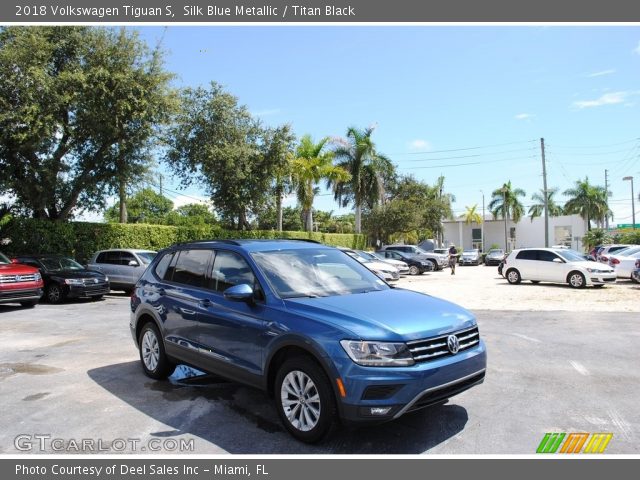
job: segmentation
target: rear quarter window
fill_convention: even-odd
[[[165,279],[165,275],[167,274],[168,268],[174,255],[172,251],[168,253],[163,255],[156,265],[154,271],[157,277],[161,279]]]

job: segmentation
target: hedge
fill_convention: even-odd
[[[3,230],[1,250],[6,254],[12,256],[23,254],[50,253],[69,255],[85,263],[95,251],[111,248],[132,248],[158,250],[176,243],[200,240],[231,239],[311,239],[328,245],[362,249],[366,247],[366,236],[361,234],[342,234],[296,231],[279,232],[271,230],[264,231],[258,230],[240,231],[226,230],[210,225],[188,227],[139,224],[93,223],[85,222],[59,222],[30,219],[13,219]]]

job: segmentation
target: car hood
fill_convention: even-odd
[[[464,257],[476,257],[480,255],[476,252],[463,252],[462,255]]]
[[[12,264],[0,264],[0,275],[22,275],[33,274],[38,273],[38,269],[27,265],[11,263]]]
[[[455,304],[441,299],[416,292],[400,289],[391,289],[366,293],[313,298],[297,298],[284,300],[287,310],[302,316],[331,324],[354,334],[361,339],[373,340],[408,341],[445,334],[475,325],[475,317],[470,312]]]
[[[601,270],[607,270],[614,271],[614,269],[605,263],[590,261],[580,261],[570,262],[566,263],[578,268],[595,268]]]
[[[88,270],[54,270],[46,272],[47,275],[61,278],[70,279],[75,279],[96,278],[102,281],[105,277],[104,273]]]

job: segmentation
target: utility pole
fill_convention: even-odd
[[[609,170],[605,169],[605,200],[606,204],[605,219],[605,227],[608,232],[609,226],[609,219],[608,210],[609,212],[608,203],[608,195],[608,171]]]
[[[485,200],[484,191],[480,190],[482,194],[482,213],[481,234],[481,252],[485,252],[484,237],[484,232],[485,212]]]
[[[161,197],[163,194],[163,186],[162,184],[163,180],[163,176],[161,173],[159,176],[159,193]]]
[[[544,225],[545,247],[549,247],[549,219],[548,200],[547,177],[546,170],[545,151],[544,138],[540,138],[541,146],[541,156],[542,160],[543,180],[543,187],[544,209]]]
[[[504,224],[504,230],[505,248],[505,252],[509,251],[508,247],[507,238],[507,224],[506,203],[506,193],[507,189],[503,186],[502,190],[501,191],[503,195],[503,207],[502,205]]]

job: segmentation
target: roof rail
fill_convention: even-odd
[[[315,240],[303,238],[278,238],[274,240],[280,240],[299,241],[313,243],[318,244],[322,244],[322,242]]]

